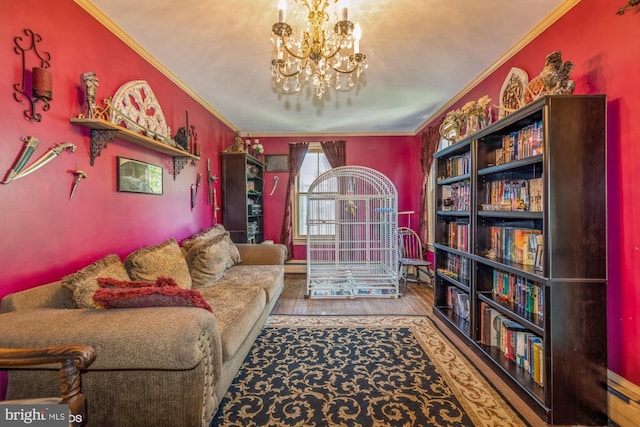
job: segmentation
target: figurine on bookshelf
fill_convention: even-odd
[[[228,147],[223,151],[226,153],[233,153],[244,152],[244,142],[241,137],[239,131],[236,131],[234,139],[234,144]]]

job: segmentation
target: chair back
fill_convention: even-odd
[[[406,259],[423,259],[422,246],[420,238],[415,231],[407,227],[399,227],[398,230],[400,257]]]

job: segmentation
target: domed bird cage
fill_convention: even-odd
[[[331,169],[318,177],[308,189],[306,221],[307,231],[307,297],[318,298],[382,297],[394,298],[398,296],[397,190],[386,176],[370,168],[357,166],[346,166]]]

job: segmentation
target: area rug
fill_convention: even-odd
[[[437,329],[426,316],[271,316],[220,405],[211,426],[490,426],[527,426],[519,416]]]

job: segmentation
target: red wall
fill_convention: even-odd
[[[560,50],[564,61],[569,60],[575,64],[571,77],[576,83],[575,94],[590,94],[603,93],[607,95],[607,170],[608,240],[600,243],[608,246],[608,287],[607,298],[609,369],[640,386],[640,263],[637,258],[640,245],[640,121],[640,85],[636,82],[640,71],[640,7],[619,16],[615,13],[625,2],[612,2],[608,0],[586,0],[581,2],[471,91],[451,109],[459,108],[466,102],[487,94],[494,100],[498,99],[501,86],[511,67],[518,67],[527,71],[531,80],[540,73],[547,53]]]
[[[412,228],[416,229],[418,224],[417,217],[420,199],[420,180],[415,177],[421,174],[420,159],[420,137],[410,136],[377,136],[315,137],[311,135],[303,137],[260,137],[260,141],[265,147],[265,154],[287,154],[289,142],[303,141],[313,142],[342,139],[347,141],[347,164],[368,167],[372,168],[387,176],[394,184],[398,192],[398,207],[400,211],[412,210],[416,212],[411,218]],[[265,238],[279,242],[284,212],[284,203],[286,196],[286,189],[289,173],[265,173],[266,191],[264,204],[265,214]],[[295,259],[306,259],[306,245],[295,245],[293,255]],[[267,195],[273,187],[274,176],[279,176],[279,183],[273,195]]]
[[[13,163],[22,147],[21,136],[35,136],[41,141],[29,164],[55,143],[68,141],[78,146],[75,153],[64,153],[38,171],[7,185],[0,185],[0,272],[0,296],[59,279],[110,253],[115,253],[124,258],[133,250],[142,246],[156,244],[173,237],[179,240],[212,224],[211,211],[202,186],[195,210],[190,209],[190,185],[195,182],[197,171],[206,176],[206,161],[200,161],[195,166],[187,165],[175,180],[169,174],[170,157],[120,140],[110,143],[96,160],[94,167],[89,164],[89,130],[70,124],[69,120],[84,110],[84,89],[80,76],[87,71],[95,71],[100,81],[98,100],[113,95],[119,86],[130,80],[146,80],[156,95],[169,125],[174,131],[184,124],[185,110],[189,110],[189,122],[196,126],[203,159],[210,158],[215,172],[219,175],[219,150],[232,142],[233,132],[153,67],[134,52],[72,1],[0,0],[0,144],[0,180]],[[50,109],[39,123],[26,120],[22,115],[28,104],[15,102],[13,85],[20,82],[22,73],[21,56],[14,53],[14,37],[24,36],[25,27],[42,36],[37,50],[49,52],[53,84],[53,98]],[[116,156],[122,156],[164,167],[164,194],[160,196],[117,192]],[[85,170],[89,177],[81,182],[73,199],[68,200],[75,168]],[[27,52],[27,69],[39,64],[33,52]],[[3,381],[0,377],[0,400],[3,396]]]
[[[205,187],[201,188],[196,209],[190,209],[190,185],[195,182],[197,171],[206,176],[206,161],[186,166],[174,181],[169,172],[171,157],[119,140],[110,143],[96,160],[94,167],[89,164],[89,130],[69,123],[69,119],[84,111],[84,87],[80,76],[87,71],[94,71],[100,80],[98,100],[113,95],[119,86],[130,80],[146,80],[154,92],[173,131],[184,125],[185,110],[189,110],[189,123],[195,125],[204,158],[211,158],[214,171],[219,174],[219,151],[233,139],[233,132],[129,48],[72,1],[45,2],[36,0],[2,1],[0,20],[0,38],[3,42],[0,72],[0,125],[3,139],[0,145],[0,172],[3,176],[12,165],[22,145],[20,138],[28,135],[38,137],[41,143],[29,162],[36,159],[55,143],[68,141],[78,146],[75,153],[64,153],[38,171],[7,185],[0,185],[0,231],[3,241],[0,251],[1,277],[0,296],[57,279],[113,252],[124,257],[132,250],[143,245],[155,244],[172,237],[180,239],[211,224],[211,210],[207,203]],[[13,84],[21,80],[21,56],[13,53],[14,37],[22,35],[26,27],[43,36],[37,49],[49,52],[53,84],[53,98],[50,111],[42,113],[41,123],[25,120],[22,113],[27,106],[27,102],[17,103],[13,97]],[[117,192],[116,156],[123,156],[162,166],[164,170],[164,194],[159,196]],[[81,182],[73,199],[68,200],[75,168],[85,170],[89,177]],[[27,52],[27,68],[38,64],[33,52]]]

